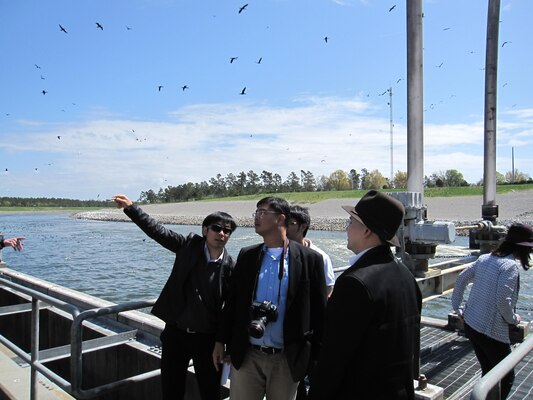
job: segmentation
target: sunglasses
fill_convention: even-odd
[[[224,234],[229,235],[232,233],[232,229],[230,228],[224,227],[220,225],[216,224],[210,224],[208,228],[212,230],[212,231],[216,233],[220,233],[222,231]]]

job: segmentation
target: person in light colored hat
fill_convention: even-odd
[[[530,266],[530,254],[533,249],[533,229],[529,226],[518,222],[509,227],[507,234],[497,248],[491,253],[482,255],[458,276],[452,296],[452,307],[464,319],[465,333],[472,344],[484,375],[489,371],[511,352],[509,333],[509,325],[517,325],[520,321],[520,315],[515,313],[515,306],[517,301],[519,289],[519,263],[526,271]],[[512,371],[501,380],[500,389],[501,399],[505,399],[511,390],[514,379],[514,371]],[[473,283],[466,305],[462,306],[464,291],[469,283]]]
[[[397,261],[391,250],[391,246],[398,246],[399,242],[395,235],[403,220],[405,209],[399,201],[381,192],[368,191],[355,206],[343,206],[350,216],[347,227],[348,248],[356,254],[352,266],[337,278],[334,291],[328,303],[322,348],[315,373],[311,380],[310,398],[314,400],[371,399],[375,400],[414,399],[414,385],[415,369],[418,362],[421,303],[421,293],[413,276],[405,266]]]

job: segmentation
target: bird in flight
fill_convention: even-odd
[[[262,58],[261,56],[257,62],[255,63],[260,64],[261,64]]]
[[[186,85],[185,85],[181,87],[183,92],[184,91],[187,89],[188,89],[190,88]]]
[[[47,93],[48,93],[48,92],[44,90],[43,89],[41,93],[44,95]]]
[[[159,85],[158,88],[159,93],[164,86],[163,85]]]
[[[247,2],[245,5],[244,3],[244,5],[240,7],[238,12],[239,14],[241,13],[247,8],[248,4]]]
[[[58,134],[57,139],[60,140],[61,138],[60,134],[59,136]]]
[[[241,90],[240,95],[245,95],[246,93],[245,94],[246,90],[246,87],[245,87]]]
[[[239,58],[237,57],[230,57],[230,63],[232,63]]]
[[[64,27],[63,28],[61,24],[59,24],[60,30],[61,31],[65,33],[68,33],[66,29]]]
[[[389,12],[393,11],[396,7],[396,5],[393,5],[393,6],[389,8]]]
[[[34,64],[37,69],[41,69],[41,67],[39,65],[35,64]]]
[[[325,43],[328,43],[328,39],[330,39],[326,36],[322,39],[324,39]]]
[[[437,68],[441,68],[443,64],[443,62],[442,62],[438,65],[436,65]]]
[[[132,28],[128,26],[126,26],[127,31],[128,30],[132,30]]]
[[[509,41],[505,41],[503,42],[501,47],[503,48],[506,44],[511,43],[513,43]]]
[[[98,22],[96,22],[96,24],[97,28],[102,30],[103,32],[103,26]]]
[[[45,80],[45,79],[42,75],[40,76],[41,80]]]

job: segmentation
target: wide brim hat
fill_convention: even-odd
[[[373,232],[377,234],[381,239],[399,248],[400,244],[396,234],[402,222],[405,213],[405,209],[402,203],[396,199],[386,194],[373,190],[371,190],[364,195],[355,206],[341,206],[352,217],[367,227]]]
[[[533,247],[533,229],[531,226],[521,223],[513,223],[509,228],[507,234],[503,240],[516,245],[528,247]]]

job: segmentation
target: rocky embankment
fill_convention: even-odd
[[[208,202],[174,203],[142,205],[144,210],[162,223],[166,224],[189,225],[201,225],[204,217],[210,213],[219,210],[227,212],[235,218],[238,226],[253,227],[252,213],[256,210],[256,201],[212,201]],[[483,202],[483,196],[465,196],[463,197],[437,198],[424,198],[424,204],[427,209],[427,219],[431,221],[448,221],[452,222],[458,227],[474,225],[481,221],[481,206]],[[507,226],[515,222],[522,222],[533,225],[533,191],[521,191],[496,195],[496,203],[499,208],[498,224]],[[359,199],[330,199],[321,202],[310,204],[299,204],[309,208],[312,222],[311,229],[318,230],[344,230],[348,215],[340,206],[347,204],[355,204]],[[78,213],[73,216],[77,218],[109,221],[130,221],[120,209],[106,209],[99,211]]]

